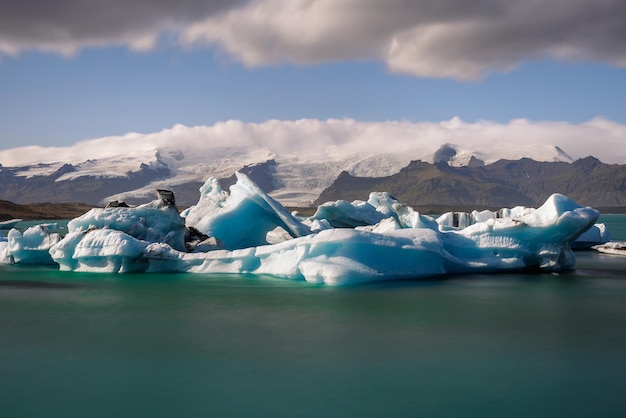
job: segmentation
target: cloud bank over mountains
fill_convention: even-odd
[[[384,61],[391,71],[426,77],[477,80],[494,71],[508,71],[528,60],[552,59],[574,61],[595,61],[626,68],[626,3],[620,0],[480,0],[469,2],[465,0],[297,0],[286,2],[279,0],[221,0],[208,2],[199,0],[125,2],[118,0],[103,2],[92,0],[77,2],[66,0],[51,2],[41,1],[9,2],[0,6],[0,55],[16,55],[25,50],[34,49],[73,55],[83,48],[122,45],[134,50],[147,51],[163,45],[190,48],[211,47],[224,52],[233,59],[251,67],[288,63],[302,65],[351,60]]]
[[[309,156],[324,154],[333,159],[356,153],[383,154],[402,154],[407,159],[431,161],[434,152],[444,144],[452,144],[460,150],[470,150],[487,163],[500,159],[516,159],[528,157],[541,161],[550,160],[555,154],[555,145],[575,159],[592,155],[604,162],[626,164],[626,125],[600,118],[577,124],[562,122],[534,122],[524,119],[513,120],[505,124],[487,121],[465,122],[458,118],[440,122],[366,122],[349,119],[332,119],[326,120],[304,119],[292,121],[271,120],[261,123],[247,123],[236,120],[217,123],[211,126],[191,126],[177,125],[159,132],[143,134],[137,133],[86,140],[67,147],[50,147],[32,146],[0,150],[0,164],[6,167],[22,166],[56,162],[81,163],[91,159],[102,159],[123,156],[139,156],[154,157],[156,151],[162,149],[179,149],[200,161],[210,158],[211,150],[221,150],[225,148],[242,149],[254,156],[291,155]]]

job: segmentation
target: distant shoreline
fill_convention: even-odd
[[[0,200],[0,222],[12,219],[37,220],[50,220],[71,219],[80,216],[96,206],[82,203],[52,203],[48,202],[42,203],[18,204],[8,201]],[[487,207],[479,205],[474,206],[468,205],[457,206],[439,205],[418,205],[412,207],[417,211],[426,215],[434,215],[441,214],[452,211],[459,212],[470,212],[474,210],[487,210],[496,211],[502,208],[497,207]],[[594,207],[603,214],[626,214],[626,207],[621,206],[617,207]],[[285,207],[290,211],[295,211],[301,216],[310,216],[314,214],[316,207]]]
[[[8,201],[0,200],[0,221],[13,219],[34,220],[50,220],[71,219],[80,216],[95,206],[82,203],[52,203],[48,202],[42,203],[18,204]]]

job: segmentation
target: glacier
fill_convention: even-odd
[[[462,225],[454,225],[454,215],[445,214],[437,219],[420,214],[385,192],[372,192],[367,201],[329,202],[319,206],[313,217],[303,218],[290,213],[243,174],[237,172],[237,182],[226,192],[215,178],[209,178],[201,188],[198,203],[180,213],[173,202],[160,199],[140,206],[95,208],[68,223],[68,232],[63,238],[41,226],[32,227],[21,233],[14,229],[0,239],[0,262],[33,263],[56,263],[63,271],[129,273],[144,272],[222,273],[268,275],[326,285],[348,285],[379,281],[420,278],[462,273],[514,271],[518,270],[557,271],[573,268],[576,260],[570,246],[578,237],[593,227],[600,213],[591,207],[582,207],[564,195],[554,194],[539,208],[516,208],[503,210],[499,213],[476,212],[467,216]]]
[[[271,174],[274,183],[270,195],[286,206],[309,206],[345,171],[356,177],[382,177],[396,174],[412,161],[419,160],[432,163],[444,161],[451,166],[463,166],[478,162],[488,164],[502,159],[515,160],[525,157],[540,161],[573,161],[559,146],[571,145],[571,140],[565,145],[561,134],[534,143],[526,139],[544,137],[535,133],[533,124],[523,120],[512,121],[506,126],[486,122],[468,123],[456,118],[438,123],[379,122],[361,122],[349,119],[312,120],[308,119],[289,121],[270,120],[259,124],[231,120],[208,126],[186,126],[178,124],[156,133],[129,133],[120,136],[89,139],[67,147],[24,147],[0,150],[0,163],[21,180],[48,177],[60,185],[90,178],[100,178],[104,181],[116,179],[125,187],[112,187],[98,195],[98,203],[114,200],[145,202],[157,188],[175,189],[196,182],[200,185],[209,173],[219,179],[229,178],[236,170],[273,161],[276,169]],[[596,120],[576,127],[569,136],[598,137],[598,131],[607,134],[615,130],[615,126]],[[624,159],[614,152],[595,155],[605,162],[620,162]],[[501,130],[532,129],[525,135],[512,137]],[[579,151],[571,155],[578,158],[588,155]],[[381,141],[388,145],[382,153],[380,148]],[[605,149],[615,148],[618,144],[613,143]],[[194,203],[194,195],[186,204]],[[550,131],[555,127],[543,126]]]

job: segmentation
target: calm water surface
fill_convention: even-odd
[[[46,267],[0,266],[0,417],[252,417],[575,417],[626,416],[626,258],[582,251],[575,271],[554,275],[515,274],[454,276],[444,279],[363,286],[354,288],[326,288],[267,277],[212,275],[121,275],[65,273]],[[615,238],[626,240],[626,216],[616,216],[606,221]]]

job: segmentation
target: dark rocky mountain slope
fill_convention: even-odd
[[[332,185],[323,192],[315,203],[320,204],[327,201],[366,199],[371,191],[388,191],[400,201],[414,206],[433,205],[490,207],[539,206],[553,193],[563,193],[583,205],[609,207],[626,206],[626,165],[607,165],[592,156],[571,163],[561,162],[539,162],[526,158],[514,161],[500,160],[490,165],[480,166],[451,167],[444,162],[432,164],[414,160],[398,173],[387,177],[375,178],[354,177],[344,171]]]
[[[164,179],[170,174],[170,169],[164,164],[153,165],[141,164],[137,170],[128,172],[118,177],[110,177],[87,175],[73,178],[69,180],[58,180],[65,174],[76,170],[71,164],[66,164],[50,175],[36,175],[28,177],[18,174],[25,167],[10,168],[0,166],[0,199],[22,204],[45,202],[83,202],[90,205],[104,205],[108,196],[130,191],[143,187],[154,181]],[[274,159],[262,163],[243,166],[239,170],[248,176],[267,192],[274,190],[274,184],[272,176],[276,165]],[[188,206],[197,203],[202,182],[192,181],[171,186],[176,195],[177,203],[182,206]],[[233,173],[230,177],[218,180],[225,190],[237,181]],[[125,200],[130,204],[139,204],[151,200],[146,198],[135,198],[131,197]]]
[[[153,180],[165,177],[169,174],[169,169],[165,166],[154,167],[142,163],[136,171],[130,171],[119,177],[83,176],[68,180],[57,181],[65,174],[76,170],[71,164],[65,164],[54,173],[50,175],[38,175],[27,177],[16,175],[20,168],[6,168],[0,167],[0,199],[6,200],[21,204],[43,202],[83,202],[89,204],[100,204],[103,197],[128,190],[132,190],[147,185]]]

